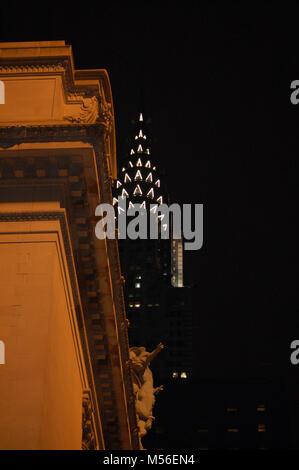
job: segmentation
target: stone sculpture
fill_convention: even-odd
[[[133,386],[139,433],[140,446],[143,450],[141,439],[146,435],[148,430],[152,428],[152,423],[155,418],[153,416],[153,408],[156,400],[155,396],[159,391],[163,390],[163,385],[155,388],[153,382],[153,376],[149,366],[150,363],[154,358],[164,347],[161,342],[152,352],[148,352],[144,347],[131,347],[130,352],[131,368],[132,372]]]

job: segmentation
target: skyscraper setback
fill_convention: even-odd
[[[192,368],[192,312],[188,292],[188,288],[183,286],[183,247],[182,240],[172,239],[170,230],[168,239],[163,238],[163,232],[167,231],[172,222],[171,217],[168,223],[158,212],[159,205],[170,203],[165,179],[161,170],[162,166],[152,150],[149,125],[145,115],[141,111],[134,125],[133,135],[129,140],[129,147],[125,158],[120,163],[113,201],[119,215],[123,209],[118,205],[118,197],[126,200],[127,208],[143,210],[146,217],[157,215],[159,226],[159,235],[157,239],[132,239],[119,240],[119,247],[122,272],[125,279],[125,299],[127,315],[130,322],[129,335],[131,346],[144,346],[149,350],[154,348],[161,340],[165,347],[159,358],[152,365],[155,379],[164,382],[190,379]]]

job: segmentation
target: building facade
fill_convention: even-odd
[[[98,240],[95,235],[95,209],[100,202],[112,203],[112,182],[116,177],[115,129],[111,88],[106,70],[75,70],[71,47],[63,41],[22,43],[0,43],[0,81],[4,84],[5,100],[0,107],[0,340],[5,349],[5,362],[0,364],[0,449],[139,449],[139,443],[130,367],[127,327],[117,240]]]

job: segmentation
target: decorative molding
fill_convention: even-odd
[[[42,63],[42,59],[39,59],[39,62],[26,62],[22,64],[11,62],[12,63],[1,64],[1,57],[0,59],[0,75],[12,76],[17,75],[33,75],[37,74],[42,75],[57,75],[57,74],[61,75],[64,87],[65,98],[67,103],[82,103],[82,99],[89,98],[95,95],[101,102],[102,98],[100,95],[98,86],[94,85],[87,85],[75,86],[72,67],[69,58],[62,61],[53,60],[53,63]]]
[[[94,143],[105,130],[104,126],[99,123],[92,124],[56,125],[48,126],[50,125],[39,126],[41,125],[34,126],[16,125],[1,127],[0,125],[0,148],[6,148],[26,142],[47,142],[55,140],[58,141],[63,141],[70,140],[68,141],[80,140],[86,142],[90,142]]]
[[[109,134],[112,132],[113,126],[113,122],[112,107],[111,103],[106,102],[102,98],[100,105],[100,114],[99,118],[100,122],[104,125],[105,128],[107,133]]]
[[[51,73],[64,72],[66,69],[66,62],[57,62],[59,63],[47,64],[39,64],[35,63],[19,65],[15,64],[7,65],[0,65],[0,74],[22,74],[27,73],[25,74],[46,73]]]
[[[98,450],[96,439],[95,429],[94,424],[94,412],[91,400],[91,394],[90,390],[86,390],[83,392],[82,405],[82,450]]]
[[[90,98],[81,98],[82,104],[79,111],[77,111],[70,115],[64,115],[64,119],[75,123],[95,123],[99,117],[99,106],[98,99],[94,96]]]

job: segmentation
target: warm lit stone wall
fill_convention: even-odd
[[[81,449],[82,433],[82,396],[85,385],[85,375],[81,364],[82,359],[72,298],[58,221],[27,222],[1,222],[0,227],[0,322],[1,339],[5,342],[6,364],[0,366],[0,388],[1,392],[0,409],[0,449]]]

